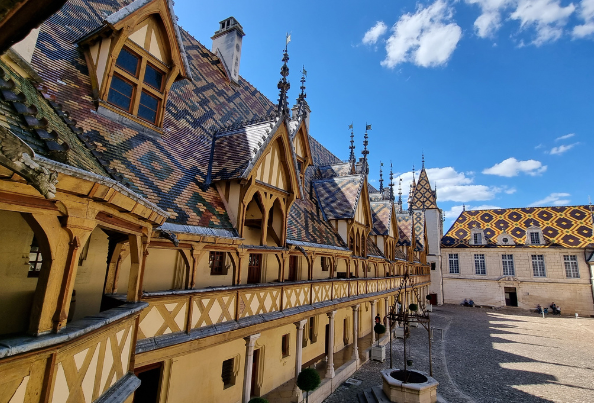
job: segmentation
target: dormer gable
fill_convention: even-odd
[[[497,238],[497,243],[498,245],[509,246],[513,246],[516,244],[515,243],[511,235],[509,234],[504,230]]]
[[[300,182],[303,186],[304,182],[306,169],[313,164],[313,160],[309,140],[309,136],[306,123],[303,119],[291,123],[297,125],[291,135],[292,146],[297,165],[297,172],[299,176]]]
[[[144,126],[160,134],[168,95],[172,84],[176,81],[185,78],[192,78],[186,55],[172,6],[171,0],[137,0],[106,17],[101,27],[79,40],[79,44],[84,52],[99,113],[115,118],[125,125],[140,129]],[[115,117],[113,113],[120,115]]]
[[[358,199],[354,217],[355,222],[362,225],[367,228],[371,229],[372,225],[372,220],[370,202],[367,184],[367,180],[365,178],[362,188],[361,193]]]
[[[487,243],[486,241],[484,232],[480,227],[476,226],[477,227],[471,228],[470,239],[470,245],[479,246],[486,245]]]
[[[542,229],[534,224],[527,228],[526,233],[526,239],[525,244],[528,245],[543,245],[545,244],[545,240],[543,234]]]

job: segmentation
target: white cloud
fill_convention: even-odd
[[[477,4],[481,9],[482,14],[475,20],[474,24],[475,30],[478,36],[483,38],[492,37],[496,31],[501,27],[501,11],[512,4],[514,0],[466,0],[466,3],[471,4]]]
[[[382,21],[378,21],[375,25],[366,32],[361,42],[366,45],[373,45],[377,43],[378,39],[386,33],[387,29],[386,24]]]
[[[537,46],[539,46],[547,42],[551,42],[555,41],[561,37],[563,33],[563,29],[567,22],[568,17],[575,11],[575,6],[571,2],[568,6],[562,7],[559,0],[519,0],[515,11],[511,13],[510,18],[515,20],[519,20],[521,29],[532,27],[536,30],[536,36],[532,43]]]
[[[531,207],[550,205],[558,206],[563,205],[567,205],[571,202],[567,198],[571,196],[569,193],[551,193],[550,195],[529,205]]]
[[[524,173],[533,176],[539,175],[546,171],[547,165],[542,165],[541,161],[531,160],[520,161],[512,157],[505,160],[500,163],[498,163],[493,166],[482,171],[483,174],[507,177],[513,177],[517,176],[521,173]]]
[[[534,147],[536,149],[540,149],[544,147],[545,146],[541,143]]]
[[[561,145],[557,147],[553,147],[550,151],[549,153],[552,155],[560,155],[566,152],[571,149],[575,146],[579,144],[580,143],[572,143],[574,144],[565,145]]]
[[[584,25],[578,25],[573,28],[572,36],[575,38],[584,38],[593,34],[594,34],[594,0],[582,0],[579,6],[579,12],[580,18],[584,20]]]
[[[505,192],[503,193],[510,194],[510,195],[516,193],[517,189],[515,188],[510,188],[503,191]]]
[[[453,9],[443,0],[437,0],[427,7],[419,6],[414,14],[408,13],[401,16],[391,29],[392,33],[386,44],[386,57],[381,63],[383,67],[393,68],[399,64],[409,62],[422,67],[434,67],[446,64],[456,47],[462,35],[462,30],[453,20]]]
[[[574,133],[570,133],[556,138],[555,141],[565,140],[571,138],[575,136],[575,134]]]
[[[452,167],[446,167],[442,168],[430,168],[426,170],[433,189],[437,182],[437,193],[439,202],[449,201],[462,202],[492,200],[497,193],[501,192],[504,188],[493,187],[474,184],[474,179],[463,172],[458,172]],[[394,182],[397,188],[399,179],[402,178],[403,201],[406,203],[407,197],[409,193],[412,179],[412,172],[408,172],[400,175],[395,178]],[[415,179],[418,180],[418,172]]]

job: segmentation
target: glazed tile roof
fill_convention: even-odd
[[[70,120],[57,104],[50,99],[45,99],[44,95],[28,80],[13,72],[7,65],[0,61],[0,125],[9,129],[32,148],[34,152],[42,156],[103,176],[107,176],[106,172],[97,160],[78,137],[76,132],[81,132],[75,127],[76,122]]]
[[[414,225],[414,229],[416,238],[416,242],[417,250],[421,250],[425,242],[425,216],[423,211],[414,211],[413,213]]]
[[[412,235],[413,221],[411,216],[407,213],[400,213],[396,215],[397,221],[397,225],[399,232],[399,238],[398,245],[411,245]]]
[[[395,260],[400,260],[405,261],[407,260],[406,255],[399,249],[401,248],[395,248],[395,255],[394,253]]]
[[[470,247],[471,228],[477,227],[483,229],[489,247],[496,246],[497,237],[505,231],[513,240],[517,246],[536,247],[545,247],[558,246],[572,248],[594,247],[593,226],[593,218],[588,206],[558,206],[556,207],[536,207],[463,211],[441,241],[443,247]],[[544,245],[526,245],[526,230],[533,225],[541,228],[545,241]]]
[[[388,235],[391,223],[392,213],[392,207],[391,203],[387,201],[381,202],[370,202],[373,224],[373,233],[376,235]]]
[[[384,255],[376,244],[372,241],[370,237],[367,237],[367,254],[368,256],[379,257],[385,259]]]
[[[354,217],[356,209],[361,193],[364,181],[364,177],[360,175],[352,175],[314,181],[313,184],[317,198],[324,214],[325,219],[329,220],[334,219],[345,219]]]
[[[429,180],[424,166],[419,176],[418,183],[414,186],[414,190],[412,194],[412,198],[410,199],[410,203],[413,209],[417,210],[428,209],[437,209],[436,197],[436,193],[432,189],[430,185]]]
[[[275,106],[241,76],[238,85],[230,84],[220,60],[184,30],[180,31],[193,81],[181,80],[173,84],[168,100],[164,122],[164,134],[160,136],[148,136],[96,113],[86,62],[77,48],[76,41],[102,25],[102,19],[127,5],[131,1],[119,0],[108,1],[72,0],[42,25],[32,63],[33,67],[44,80],[48,93],[64,106],[83,131],[82,137],[90,149],[116,180],[122,175],[127,186],[170,213],[170,222],[216,228],[232,228],[223,203],[215,187],[201,188],[206,178],[212,145],[212,130],[233,123],[247,122],[269,116]]]

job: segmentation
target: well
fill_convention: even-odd
[[[381,371],[383,382],[383,392],[387,395],[391,402],[402,403],[435,403],[437,400],[437,387],[439,383],[427,373],[420,371],[408,371],[407,375],[403,370],[386,369]],[[407,382],[402,382],[408,374]]]

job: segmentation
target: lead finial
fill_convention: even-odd
[[[363,146],[364,144],[364,150],[362,151],[363,157],[363,162],[361,172],[366,175],[369,173],[368,163],[367,160],[367,156],[369,153],[368,149],[367,151],[368,141],[368,130],[372,130],[372,125],[366,123],[366,127],[365,132]]]
[[[300,78],[301,86],[300,85],[301,92],[297,99],[297,107],[298,105],[297,114],[297,118],[305,117],[307,112],[306,107],[307,103],[306,100],[305,85],[307,74],[307,72],[303,65],[301,80]]]
[[[392,163],[390,163],[390,186],[389,184],[390,189],[389,194],[391,204],[392,203],[394,203],[394,191],[393,186],[394,188],[393,179],[393,174]]]
[[[287,33],[286,40],[286,45],[283,54],[283,65],[281,68],[281,78],[277,86],[280,91],[277,110],[279,116],[283,115],[287,116],[289,112],[287,96],[288,91],[290,88],[290,84],[287,79],[287,77],[289,74],[289,69],[287,63],[289,61],[288,50],[288,44],[291,40],[291,36]]]
[[[354,138],[353,123],[351,123],[348,127],[351,131],[350,139],[351,137],[349,149],[350,149],[349,163],[351,164],[351,174],[355,174],[355,163],[356,165],[355,152],[354,154],[355,149]]]
[[[426,168],[425,167],[425,163],[424,152],[422,152],[422,169]]]
[[[380,171],[379,188],[380,194],[381,194],[383,198],[383,194],[384,190],[383,183],[383,174],[382,170],[383,164],[380,160]]]
[[[466,211],[466,208],[464,203],[463,206],[463,211]]]

